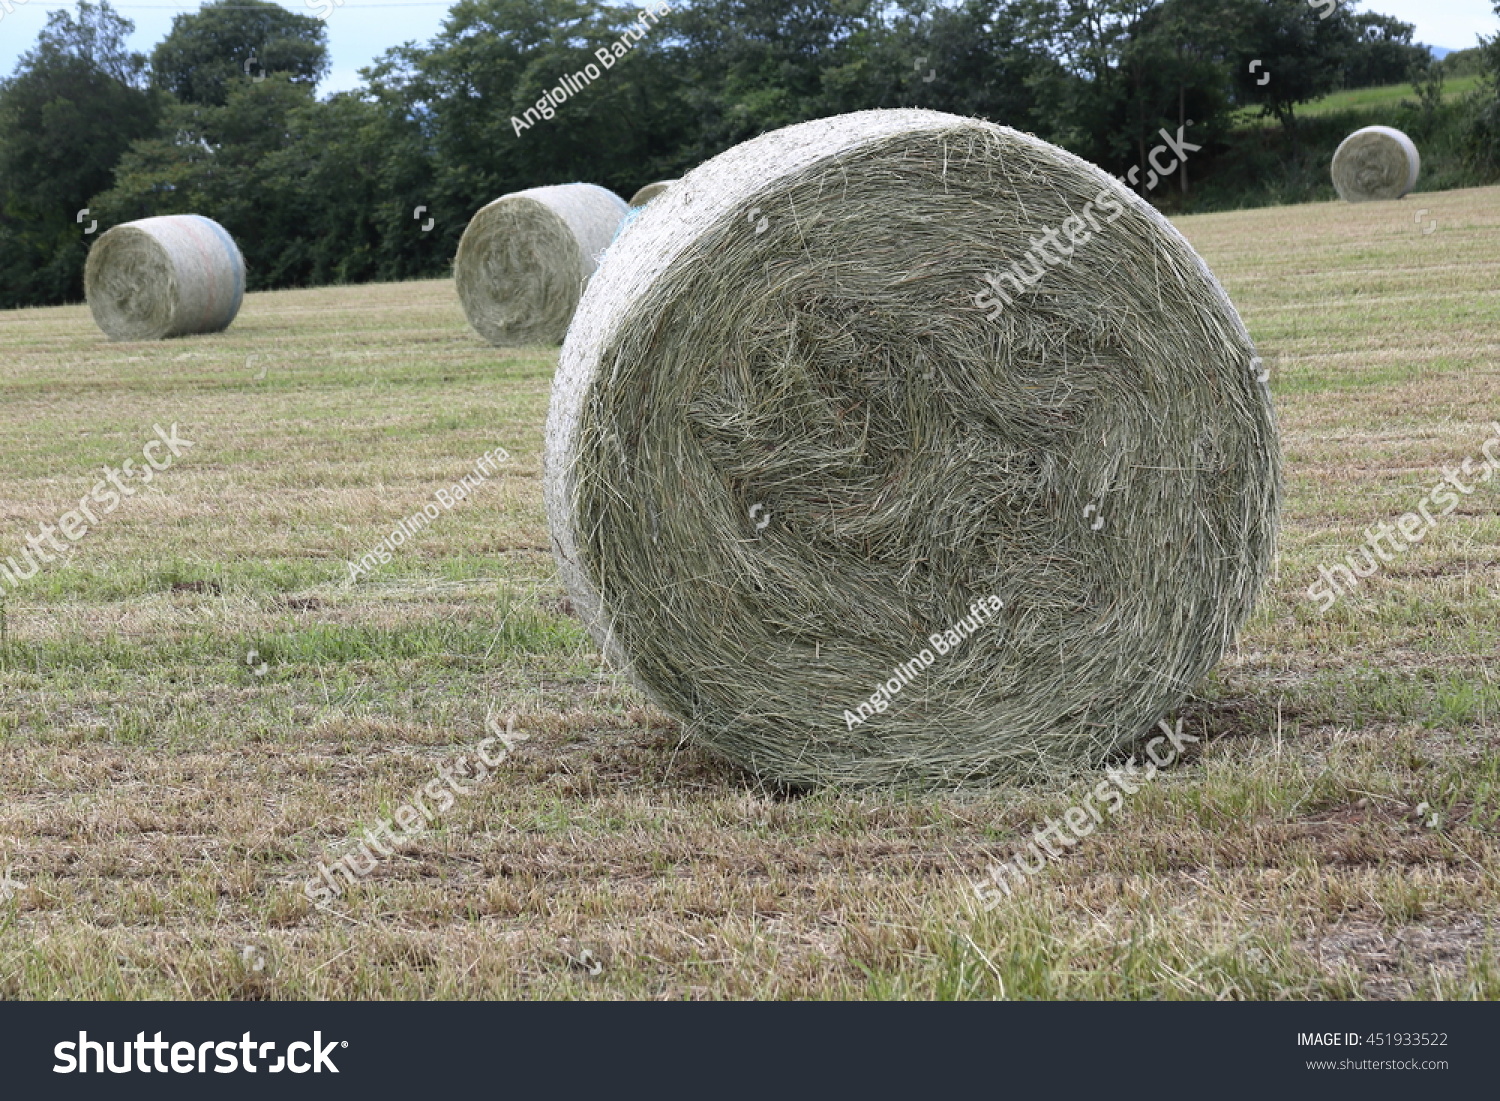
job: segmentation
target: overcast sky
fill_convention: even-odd
[[[388,48],[408,41],[427,42],[438,30],[452,0],[348,0],[329,14],[328,29],[332,69],[320,92],[351,89],[359,83],[358,71]],[[1366,0],[1358,9],[1380,11],[1415,25],[1417,40],[1426,44],[1455,50],[1474,46],[1479,34],[1491,35],[1500,30],[1491,0]],[[16,6],[12,14],[0,14],[0,74],[9,75],[20,55],[33,46],[50,10],[74,6],[47,0],[8,0]],[[163,0],[122,1],[113,5],[136,24],[132,47],[146,53],[169,32],[174,13],[196,10],[197,4]],[[323,0],[280,0],[287,9],[308,14],[325,10]]]

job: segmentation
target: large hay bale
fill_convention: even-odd
[[[592,184],[574,183],[533,188],[503,196],[477,211],[464,232],[455,260],[455,279],[462,306],[471,325],[489,342],[503,346],[561,342],[575,311],[584,287],[596,269],[599,256],[609,245],[629,208],[616,194]]]
[[[1356,131],[1344,139],[1334,154],[1331,167],[1333,183],[1340,197],[1349,202],[1399,200],[1414,189],[1420,172],[1420,154],[1411,139],[1401,131],[1385,126],[1369,126]]]
[[[651,183],[639,189],[631,198],[628,204],[631,208],[642,207],[665,191],[677,181],[675,180],[665,180]]]
[[[1204,263],[1164,218],[1097,168],[1036,138],[984,122],[925,110],[870,111],[791,126],[733,148],[685,176],[622,231],[584,297],[561,354],[546,432],[545,496],[555,555],[575,607],[609,657],[703,744],[764,776],[791,783],[958,785],[1048,777],[1099,764],[1161,719],[1213,667],[1250,611],[1272,561],[1280,471],[1273,412],[1246,328]],[[982,280],[1012,265],[1061,225],[1075,258],[1046,268],[1028,291],[997,312]]]
[[[85,268],[85,296],[97,325],[113,340],[138,341],[223,331],[232,323],[242,303],[245,290],[245,262],[231,235],[219,223],[196,214],[154,217],[122,224],[105,232],[90,249]]]

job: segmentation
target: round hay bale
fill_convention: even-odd
[[[1331,167],[1333,183],[1339,196],[1347,202],[1398,200],[1415,189],[1420,169],[1420,154],[1411,139],[1401,131],[1385,126],[1369,126],[1356,131],[1344,139],[1334,154]]]
[[[651,183],[639,189],[629,200],[629,206],[634,208],[643,206],[650,201],[666,191],[669,187],[676,183],[676,180],[665,180]]]
[[[1054,778],[1103,763],[1162,719],[1216,663],[1249,613],[1273,560],[1280,466],[1272,404],[1245,327],[1206,265],[1163,217],[1097,168],[1026,133],[924,109],[864,112],[787,127],[729,150],[685,176],[622,231],[585,295],[563,348],[546,431],[545,497],[555,556],[575,608],[612,661],[705,747],[781,783],[944,787]],[[1009,305],[998,303],[986,276],[1032,268],[1039,274]],[[1071,262],[1055,246],[1057,226],[1070,235]]]
[[[154,217],[122,224],[105,232],[90,249],[85,268],[85,296],[95,321],[111,340],[140,341],[223,331],[235,319],[245,293],[245,262],[231,235],[219,223],[196,214]]]
[[[576,183],[533,188],[503,196],[477,211],[464,232],[454,262],[457,289],[467,320],[489,342],[503,346],[560,343],[574,314],[585,285],[596,270],[598,257],[609,245],[629,208],[616,194],[592,184]]]

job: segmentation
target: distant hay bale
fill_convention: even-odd
[[[574,183],[534,188],[502,196],[476,213],[463,234],[454,263],[457,289],[467,320],[487,341],[500,346],[561,343],[584,288],[629,208],[616,194],[592,184]]]
[[[1420,154],[1411,139],[1401,131],[1385,126],[1369,126],[1354,132],[1343,141],[1334,154],[1331,169],[1334,186],[1340,197],[1349,202],[1398,200],[1415,188],[1420,170]]]
[[[923,110],[868,111],[791,126],[735,147],[689,173],[623,228],[585,295],[563,348],[546,431],[544,491],[555,556],[574,606],[605,653],[701,744],[765,777],[795,785],[947,787],[1054,778],[1103,763],[1162,719],[1217,662],[1250,611],[1273,560],[1280,467],[1273,412],[1252,343],[1233,306],[1200,258],[1163,217],[1095,167],[1034,137],[981,121]],[[1033,256],[1039,277],[1005,309],[992,310],[984,277],[1018,265],[1060,226],[1074,258]]]
[[[631,198],[628,205],[633,208],[642,206],[663,193],[677,181],[673,180],[665,180],[651,183],[639,189]]]
[[[234,321],[245,293],[245,259],[230,234],[215,221],[195,214],[148,218],[122,224],[107,231],[92,245],[85,267],[85,295],[95,321],[112,341],[141,341],[223,331]]]

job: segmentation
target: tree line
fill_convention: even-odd
[[[1237,171],[1237,150],[1275,140],[1274,158],[1295,157],[1306,128],[1296,109],[1334,89],[1415,81],[1440,88],[1442,73],[1405,23],[1375,12],[1298,0],[684,0],[642,28],[639,10],[590,0],[458,0],[430,43],[393,48],[362,71],[359,88],[318,99],[315,88],[329,69],[326,23],[262,0],[216,0],[180,16],[148,56],[127,49],[132,23],[105,2],[80,1],[76,11],[54,11],[37,42],[0,86],[0,308],[78,301],[88,243],[77,213],[86,207],[102,227],[146,216],[194,212],[220,220],[243,246],[253,289],[443,275],[471,213],[503,192],[583,179],[626,194],[651,180],[673,177],[745,138],[798,121],[872,107],[923,107],[986,118],[1036,134],[1098,164],[1160,203],[1190,203],[1215,176]],[[1499,35],[1475,55],[1487,81],[1444,125],[1458,134],[1473,181],[1500,178],[1500,47]],[[602,50],[616,59],[596,79],[578,80]],[[1163,140],[1180,152],[1164,174]],[[1256,114],[1275,120],[1272,129],[1245,125]]]

